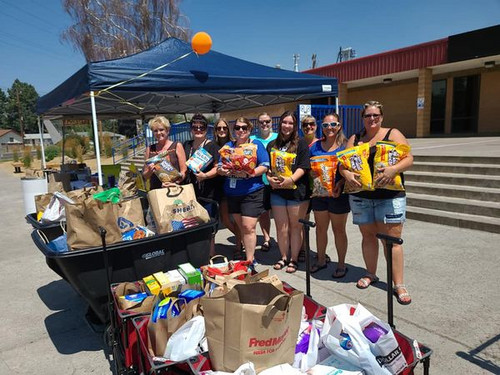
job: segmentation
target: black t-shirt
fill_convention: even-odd
[[[273,189],[272,192],[280,195],[283,199],[290,200],[297,200],[301,201],[309,199],[311,194],[308,173],[310,169],[310,157],[308,143],[303,139],[299,139],[297,146],[295,162],[292,165],[292,174],[299,168],[303,169],[305,172],[301,178],[295,182],[297,189]],[[276,141],[272,141],[267,148],[268,153],[271,153],[272,148],[276,148]],[[280,149],[280,151],[290,152],[285,149]]]
[[[201,197],[220,201],[222,197],[222,185],[223,181],[221,177],[217,175],[216,177],[204,180],[200,182],[197,181],[195,173],[188,167],[185,183],[192,183],[197,197]],[[206,140],[199,146],[204,148],[212,156],[212,160],[204,169],[203,167],[202,172],[210,171],[217,163],[219,158],[219,150],[220,148],[214,141]],[[183,144],[187,161],[197,149],[193,149],[193,140],[189,140]]]

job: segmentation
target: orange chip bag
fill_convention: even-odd
[[[251,175],[253,174],[255,169],[257,165],[257,145],[252,143],[246,143],[234,148],[227,145],[223,146],[219,151],[221,157],[221,161],[224,167],[231,170],[238,171],[243,171]]]
[[[292,166],[296,158],[296,154],[277,150],[279,149],[272,148],[270,155],[271,173],[282,180],[285,178],[289,178],[293,175]],[[290,189],[295,189],[298,187],[294,184]]]
[[[323,155],[321,156],[314,156],[310,158],[311,169],[310,172],[313,182],[313,186],[312,197],[332,197],[335,184],[335,176],[338,164],[338,159],[336,155]]]
[[[374,159],[374,167],[373,176],[377,176],[378,169],[397,164],[401,160],[405,158],[409,154],[411,147],[405,144],[398,144],[394,142],[384,141],[380,141],[376,143],[376,153]],[[383,186],[378,186],[375,178],[374,184],[375,188],[381,188],[391,190],[404,191],[405,189],[400,174],[398,173],[391,182]]]
[[[344,193],[355,193],[361,191],[374,191],[372,176],[368,162],[369,152],[370,147],[368,142],[363,144],[346,149],[337,153],[338,160],[345,168],[352,172],[359,174],[358,181],[363,185],[357,189],[353,189],[348,186],[348,184],[345,184],[344,189]]]

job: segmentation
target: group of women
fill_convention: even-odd
[[[181,145],[168,139],[170,125],[164,117],[158,116],[150,121],[150,126],[158,142],[146,150],[146,159],[162,151],[167,151],[170,162],[181,174],[180,182],[193,183],[198,196],[214,199],[220,202],[221,221],[235,235],[236,241],[235,255],[239,255],[245,250],[247,260],[254,261],[256,242],[256,226],[259,221],[264,237],[263,250],[268,250],[270,243],[270,229],[269,208],[274,218],[280,257],[274,266],[276,270],[284,269],[288,273],[296,272],[303,241],[303,231],[299,219],[306,217],[312,209],[316,224],[316,236],[317,258],[311,269],[313,273],[325,268],[329,259],[326,253],[328,241],[328,230],[331,224],[338,260],[332,278],[343,278],[348,270],[345,262],[348,244],[346,225],[348,214],[352,209],[353,223],[359,226],[362,237],[362,251],[367,273],[358,280],[356,286],[362,290],[379,281],[376,275],[379,245],[375,234],[381,232],[400,238],[405,219],[406,201],[404,192],[383,189],[395,176],[411,167],[414,158],[410,154],[396,164],[373,172],[373,161],[376,149],[376,142],[383,140],[409,144],[403,134],[396,129],[383,127],[383,107],[379,102],[371,101],[365,104],[362,113],[364,124],[363,131],[346,139],[338,115],[334,113],[325,115],[321,123],[321,136],[317,139],[317,123],[314,117],[306,116],[300,124],[304,137],[299,137],[299,124],[293,112],[286,111],[280,117],[277,134],[272,132],[271,118],[266,112],[258,116],[259,131],[257,136],[251,136],[253,125],[248,119],[241,117],[236,120],[232,130],[227,121],[221,118],[215,124],[213,141],[207,139],[207,119],[198,113],[191,120],[192,140]],[[342,192],[345,183],[354,190],[361,185],[357,175],[339,165],[332,197],[311,197],[310,163],[311,157],[330,155],[363,143],[370,144],[370,155],[368,163],[379,188],[347,195]],[[236,171],[219,162],[218,150],[225,145],[236,148],[249,143],[255,144],[257,158],[255,168],[251,171]],[[412,301],[407,288],[403,282],[403,250],[401,245],[393,245],[393,289],[399,303],[408,305]],[[277,151],[294,155],[290,176],[284,178],[275,173],[270,163],[270,154]],[[213,157],[213,161],[199,173],[188,172],[185,163],[196,149],[204,147]],[[151,179],[151,188],[162,187],[150,167],[145,165],[144,177]]]

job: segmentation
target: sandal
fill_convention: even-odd
[[[281,259],[272,267],[276,270],[280,270],[287,266],[286,264],[287,260],[288,259]]]
[[[323,269],[327,268],[327,263],[322,264],[324,265],[320,265],[316,263],[312,265],[310,269],[310,273],[315,273]]]
[[[298,263],[296,261],[292,260],[291,259],[287,267],[286,272],[287,273],[295,273],[297,271],[298,267]]]
[[[268,252],[270,249],[270,241],[266,241],[261,245],[260,249],[261,251]]]
[[[337,279],[345,277],[346,273],[348,272],[348,268],[346,267],[342,268],[337,268],[332,275],[332,278]]]
[[[300,250],[299,254],[298,255],[298,262],[305,262],[306,253],[305,250]]]
[[[396,297],[398,303],[402,305],[408,305],[412,302],[411,297],[409,293],[405,284],[395,284],[393,288],[393,292]],[[398,293],[398,289],[403,291],[402,293]]]
[[[367,274],[359,279],[356,285],[357,288],[361,289],[365,289],[369,287],[370,285],[374,284],[379,281],[379,278],[375,275],[368,273]]]

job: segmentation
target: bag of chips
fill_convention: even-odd
[[[293,175],[292,166],[294,163],[296,158],[296,154],[277,150],[279,149],[272,148],[270,155],[271,171],[272,175],[279,178],[282,182],[285,178],[289,178]],[[294,184],[290,189],[295,189],[298,187]]]
[[[373,176],[378,176],[378,168],[383,168],[397,164],[401,160],[405,158],[409,154],[411,147],[405,144],[398,144],[394,142],[384,141],[380,141],[376,143],[376,153],[374,159],[374,167]],[[391,190],[404,191],[405,189],[400,174],[398,173],[391,182],[383,186],[378,186],[376,178],[374,180],[374,188],[381,188]]]
[[[208,165],[212,162],[213,158],[211,154],[207,150],[202,147],[198,148],[186,162],[187,167],[191,169],[195,174],[201,171]]]
[[[223,146],[219,151],[221,157],[221,161],[223,165],[226,169],[232,170],[238,172],[242,171],[252,175],[257,165],[257,145],[252,143],[246,143],[241,145],[238,147],[231,147],[227,145]]]
[[[346,149],[337,153],[338,160],[345,168],[352,172],[359,174],[357,180],[361,183],[361,187],[353,189],[346,183],[344,186],[344,193],[355,193],[361,191],[374,191],[372,176],[368,162],[370,148],[369,143],[363,143],[363,144]]]
[[[314,156],[310,158],[311,169],[310,174],[312,178],[313,186],[312,197],[332,197],[335,186],[335,176],[338,165],[338,159],[336,155],[324,155],[320,156]]]
[[[173,182],[181,178],[180,172],[176,170],[168,160],[168,154],[169,150],[167,150],[162,152],[157,155],[146,160],[146,164],[154,164],[155,173],[162,183]]]

